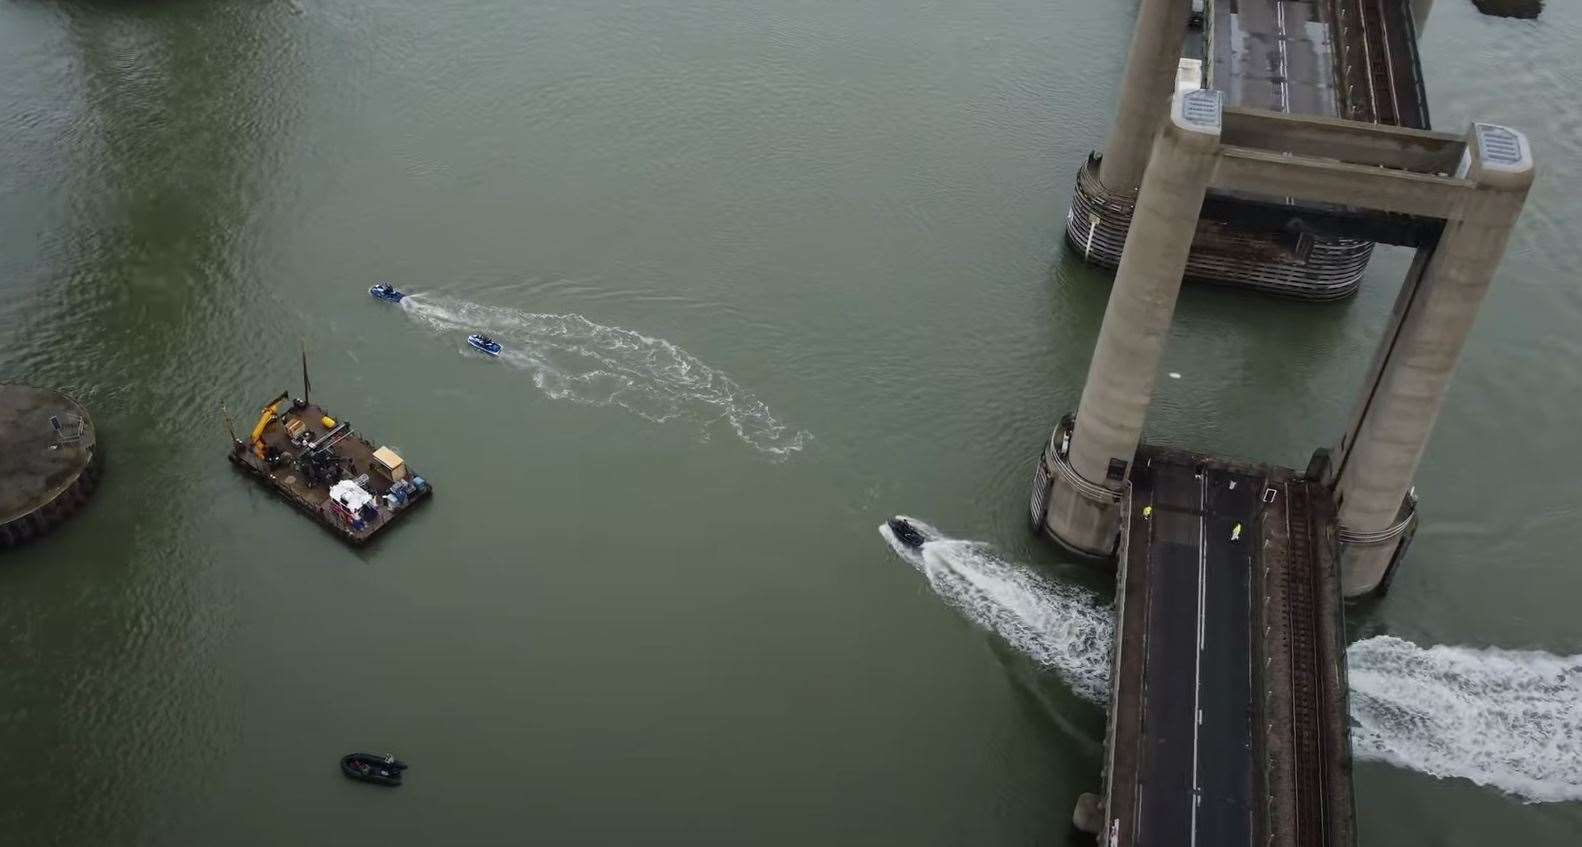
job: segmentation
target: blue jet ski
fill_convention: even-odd
[[[405,295],[397,290],[391,285],[387,283],[377,283],[369,289],[370,295],[376,299],[399,303]]]
[[[472,334],[467,337],[467,343],[472,347],[490,356],[498,356],[502,349],[501,345],[483,334]]]

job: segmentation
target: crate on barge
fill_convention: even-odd
[[[344,421],[337,421],[325,409],[304,399],[290,399],[285,391],[263,408],[257,423],[245,441],[234,434],[229,460],[321,525],[353,545],[363,545],[430,497],[433,491],[425,479],[411,471],[402,458],[387,446],[375,446]]]

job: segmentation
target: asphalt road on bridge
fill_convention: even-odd
[[[1293,114],[1336,116],[1339,108],[1327,5],[1309,0],[1242,0],[1235,2],[1214,4],[1214,87],[1225,91],[1230,105],[1249,106]]]
[[[1189,466],[1168,464],[1155,467],[1148,499],[1150,529],[1147,556],[1147,651],[1144,675],[1143,729],[1145,738],[1139,778],[1137,845],[1248,845],[1252,837],[1252,803],[1250,586],[1253,525],[1264,483],[1260,478],[1216,469],[1197,471]]]

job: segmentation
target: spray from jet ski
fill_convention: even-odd
[[[1561,656],[1544,652],[1434,645],[1426,648],[1394,636],[1380,635],[1354,643],[1347,650],[1354,755],[1359,759],[1381,761],[1441,777],[1461,777],[1533,802],[1582,801],[1582,655]]]
[[[1087,592],[1048,579],[1029,568],[1005,561],[986,544],[948,538],[930,525],[915,518],[897,516],[880,525],[879,531],[897,554],[924,575],[934,592],[975,624],[994,633],[1040,665],[1055,670],[1076,694],[1094,703],[1103,703],[1108,697],[1109,659],[1113,626],[1109,610]]]
[[[1356,759],[1380,761],[1438,777],[1460,777],[1531,802],[1582,802],[1582,655],[1563,656],[1542,652],[1444,646],[1424,647],[1383,634],[1359,641],[1347,648],[1353,751]],[[948,538],[915,517],[896,516],[878,528],[896,554],[924,574],[935,593],[970,620],[1057,673],[1085,698],[1102,705],[1108,699],[1114,612],[1086,590],[1067,586],[999,557],[985,544]]]
[[[404,311],[439,332],[485,332],[503,348],[492,352],[500,361],[529,373],[535,386],[547,396],[588,405],[619,407],[653,422],[686,421],[698,427],[705,439],[718,422],[725,422],[739,439],[759,451],[781,459],[803,449],[813,436],[778,420],[765,403],[729,377],[671,342],[628,329],[598,324],[578,314],[543,314],[477,304],[439,295],[407,294],[399,302]]]

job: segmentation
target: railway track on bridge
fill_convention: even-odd
[[[1326,787],[1328,783],[1326,737],[1322,707],[1324,700],[1324,666],[1317,623],[1320,582],[1315,563],[1310,491],[1301,485],[1288,487],[1289,560],[1281,576],[1287,604],[1288,649],[1291,672],[1291,711],[1290,729],[1295,755],[1295,775],[1297,845],[1319,847],[1328,844]]]
[[[1343,115],[1352,120],[1417,128],[1428,128],[1427,110],[1409,5],[1403,0],[1331,0],[1339,76],[1342,82]]]

